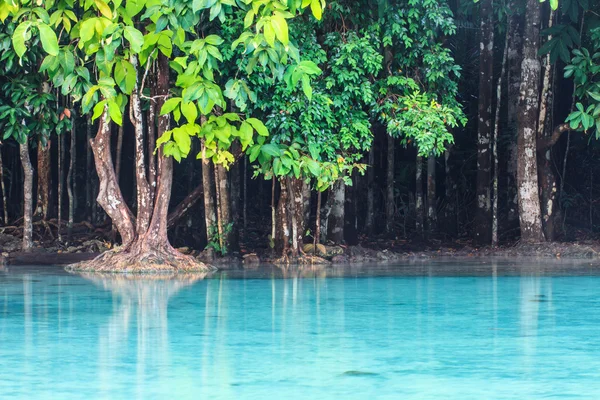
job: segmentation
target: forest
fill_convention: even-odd
[[[600,6],[597,0],[128,0],[0,0],[0,248],[5,252],[103,252],[97,257],[77,264],[77,268],[108,271],[204,270],[216,259],[232,260],[250,256],[282,263],[318,262],[356,246],[403,251],[413,248],[467,245],[491,249],[522,244],[593,241],[597,238],[599,175],[600,95]]]

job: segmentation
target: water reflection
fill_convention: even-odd
[[[206,273],[177,274],[169,275],[136,275],[79,273],[82,277],[103,289],[113,293],[112,312],[107,323],[99,327],[98,342],[98,378],[99,390],[108,389],[103,394],[109,396],[108,390],[114,387],[114,383],[121,379],[119,368],[127,358],[134,359],[136,374],[136,397],[145,398],[147,394],[147,384],[149,380],[162,378],[160,375],[163,369],[154,367],[170,364],[170,356],[168,328],[168,304],[170,299],[184,288],[190,286],[206,277]]]

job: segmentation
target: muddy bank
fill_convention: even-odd
[[[270,249],[257,252],[247,252],[225,257],[220,257],[209,251],[200,252],[189,248],[180,248],[181,252],[195,257],[201,261],[221,269],[253,268],[263,264],[286,265],[309,265],[338,266],[364,264],[384,264],[434,260],[453,260],[502,259],[591,260],[600,261],[600,243],[590,242],[525,244],[520,244],[496,248],[488,247],[474,247],[467,243],[463,244],[451,243],[446,244],[436,243],[401,243],[385,242],[354,246],[320,246],[315,250],[310,244],[305,247],[304,255],[298,259],[283,258],[273,253]],[[3,248],[0,257],[0,264],[9,265],[65,265],[92,259],[107,249],[102,246],[98,246],[98,242],[90,242],[76,247],[72,246],[63,249],[49,248],[39,248],[27,253],[22,252],[11,245],[11,251],[7,251]]]

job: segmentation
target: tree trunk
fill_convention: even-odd
[[[289,209],[291,210],[292,230],[292,257],[298,257],[302,251],[303,241],[305,229],[305,209],[304,182],[300,179],[292,178],[288,178],[287,186],[291,196],[288,195]]]
[[[3,210],[3,221],[4,225],[8,225],[9,221],[8,214],[8,205],[5,185],[4,180],[4,173],[2,153],[2,148],[0,145],[0,186],[2,193],[2,198],[3,204],[2,202]]]
[[[33,247],[32,228],[32,217],[33,209],[32,211],[33,201],[33,168],[30,159],[27,140],[25,143],[19,145],[20,153],[20,158],[23,170],[23,197],[24,201],[23,218],[23,236],[22,247],[23,251],[28,251]]]
[[[430,234],[436,233],[437,229],[437,214],[436,181],[436,163],[435,156],[431,155],[428,157],[427,170],[427,206],[428,228]]]
[[[148,154],[148,181],[150,188],[150,192],[151,202],[154,202],[157,186],[156,178],[157,174],[156,157],[154,153],[156,146],[156,104],[150,101],[147,118],[147,132],[148,136],[147,140]]]
[[[518,115],[520,110],[519,105],[521,74],[522,50],[522,32],[523,28],[522,15],[515,11],[519,4],[516,0],[512,0],[509,5],[509,9],[513,11],[509,18],[509,25],[508,32],[510,36],[509,38],[507,58],[507,80],[508,90],[507,109],[508,113],[507,120],[507,126],[510,137],[508,148],[506,181],[507,189],[507,219],[509,226],[517,226],[519,217],[518,208],[517,177],[517,141]]]
[[[215,240],[216,232],[216,220],[217,220],[215,208],[215,194],[214,175],[211,161],[206,158],[205,151],[204,140],[201,144],[202,164],[202,181],[204,189],[203,194],[205,223],[206,227],[207,243]]]
[[[107,110],[105,110],[99,121],[98,133],[95,138],[91,140],[90,145],[94,154],[95,163],[100,185],[97,197],[97,201],[111,219],[121,237],[122,243],[125,246],[129,245],[134,239],[136,234],[133,215],[126,204],[118,184],[115,171],[113,167],[112,157],[110,146],[111,127]]]
[[[90,144],[92,139],[92,123],[89,117],[86,120],[86,193],[86,212],[88,217],[88,221],[94,223],[96,222],[96,203],[93,198],[94,193],[95,179],[93,176],[93,156]]]
[[[51,173],[50,147],[51,143],[49,139],[45,144],[40,140],[38,141],[37,156],[37,203],[35,209],[35,216],[40,216],[43,220],[47,220],[49,214],[50,194],[50,171]]]
[[[337,244],[343,243],[344,237],[344,229],[345,217],[344,213],[345,199],[345,186],[343,181],[339,178],[331,189],[329,194],[328,201],[330,207],[330,211],[327,224],[328,230],[328,239]]]
[[[555,240],[556,201],[557,183],[552,164],[552,155],[551,148],[549,147],[542,153],[538,147],[538,155],[537,155],[541,202],[542,222],[545,238],[550,241]],[[545,59],[541,98],[540,99],[540,109],[537,134],[538,140],[552,136],[552,130],[553,120],[552,116],[553,98],[552,81],[553,83],[553,67],[550,61],[550,55],[548,54]],[[553,26],[554,10],[551,10],[548,22],[548,28]],[[549,35],[548,40],[552,40],[552,35]]]
[[[64,196],[63,193],[64,176],[65,156],[65,135],[64,133],[59,137],[58,146],[58,157],[59,161],[58,170],[58,194],[57,205],[58,211],[57,215],[58,221],[57,220],[58,229],[57,227],[58,240],[62,242],[62,201]]]
[[[445,152],[445,200],[446,202],[444,210],[444,222],[446,233],[452,237],[456,236],[458,232],[457,231],[458,226],[456,218],[456,205],[455,201],[456,195],[456,183],[453,177],[452,173],[451,152],[451,148],[448,148]]]
[[[317,205],[316,216],[315,229],[314,242],[313,242],[315,253],[316,253],[317,246],[320,242],[321,238],[321,210],[322,196],[322,192],[318,190],[317,197]]]
[[[365,221],[365,227],[366,233],[370,235],[373,233],[374,217],[374,192],[375,170],[374,161],[375,163],[375,154],[374,143],[369,150],[368,160],[367,179],[367,203]]]
[[[519,215],[521,231],[521,241],[526,242],[540,242],[544,240],[542,226],[541,211],[538,185],[538,181],[536,141],[537,125],[539,113],[539,102],[540,64],[537,54],[539,47],[540,4],[538,0],[527,0],[526,27],[523,48],[523,57],[521,74],[520,97],[520,111],[518,121],[518,139],[517,150],[518,154],[517,179],[518,183]]]
[[[169,213],[168,218],[168,227],[170,228],[176,225],[178,221],[186,215],[192,207],[193,207],[199,202],[203,195],[204,191],[204,187],[203,183],[201,183],[195,188]]]
[[[499,171],[498,148],[498,138],[500,126],[500,118],[502,87],[503,78],[506,71],[506,66],[508,55],[508,51],[510,34],[508,30],[505,35],[505,39],[501,69],[496,88],[496,106],[494,122],[493,139],[492,147],[493,151],[494,168],[493,177],[493,191],[492,196],[493,200],[492,209],[492,246],[498,246],[498,198],[499,192],[498,187]]]
[[[423,171],[423,160],[421,156],[417,155],[416,162],[416,182],[415,201],[416,223],[416,231],[423,239],[424,235],[424,202],[422,173]]]
[[[391,135],[387,135],[387,158],[386,181],[386,203],[385,210],[386,220],[385,225],[386,233],[390,233],[394,230],[394,225],[395,205],[394,198],[394,162],[395,152],[394,139]]]
[[[481,22],[480,29],[479,82],[478,117],[477,175],[476,188],[476,194],[477,198],[475,220],[475,240],[480,244],[489,244],[491,240],[491,223],[492,219],[491,206],[491,159],[490,144],[492,124],[492,116],[491,112],[492,106],[493,80],[493,15],[492,0],[481,0],[480,5],[480,18]]]
[[[71,240],[73,224],[74,220],[74,193],[73,188],[75,179],[74,174],[76,156],[75,153],[75,137],[74,126],[73,129],[70,133],[70,154],[69,167],[67,175],[68,210],[67,239],[69,241]]]
[[[234,246],[232,233],[233,231],[231,215],[230,198],[228,188],[228,179],[227,170],[221,165],[218,164],[214,166],[215,171],[216,185],[218,226],[222,244],[222,249],[226,249],[225,253],[228,253],[232,251]]]
[[[120,182],[122,161],[122,152],[123,138],[124,130],[123,125],[119,125],[117,131],[117,144],[115,158],[116,156],[115,167],[116,177],[118,182]]]
[[[286,180],[286,178],[281,178],[279,182],[280,182],[280,189],[279,206],[278,204],[279,211],[276,215],[279,217],[279,221],[277,225],[281,228],[280,240],[280,245],[276,247],[281,250],[282,257],[286,261],[288,260],[289,250],[290,234],[290,230],[288,220],[288,190]]]

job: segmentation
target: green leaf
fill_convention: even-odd
[[[169,113],[173,111],[179,104],[183,100],[179,97],[174,97],[176,98],[171,98],[166,101],[165,102],[161,108],[160,113],[160,115],[164,115]]]
[[[173,138],[178,147],[180,152],[183,157],[185,157],[189,154],[191,147],[191,137],[184,128],[175,128],[173,131]]]
[[[278,146],[274,144],[266,144],[261,147],[261,152],[262,152],[267,155],[274,157],[278,157],[282,154]]]
[[[135,53],[139,53],[142,49],[144,43],[144,39],[143,35],[140,31],[135,28],[131,26],[126,26],[124,29],[124,37],[129,41],[131,48]]]
[[[553,10],[557,10],[558,8],[558,0],[550,0],[550,5],[552,9]]]
[[[57,40],[56,33],[47,25],[42,23],[38,23],[38,28],[40,35],[40,41],[41,39],[43,49],[50,55],[57,56],[59,52],[58,42]]]
[[[120,108],[118,104],[114,101],[109,101],[108,104],[108,108],[109,114],[111,118],[117,125],[121,126],[122,124],[122,113]]]
[[[322,10],[321,1],[319,0],[312,0],[310,4],[311,9],[314,16],[317,20],[321,20],[322,16]]]
[[[312,101],[312,89],[308,75],[303,75],[302,78],[302,88],[304,93],[310,102],[311,99]]]
[[[260,136],[268,136],[269,134],[268,130],[262,121],[261,121],[256,118],[249,118],[245,121],[248,122],[255,129]]]
[[[272,47],[276,46],[275,45],[275,32],[273,27],[271,23],[265,23],[263,27],[263,31],[266,42]]]
[[[307,166],[312,175],[316,177],[320,176],[321,172],[321,168],[318,162],[314,161],[316,160],[309,159],[308,161],[307,159]]]
[[[20,24],[16,28],[13,33],[12,40],[13,46],[18,57],[20,58],[25,54],[26,50],[25,42],[31,38],[31,34],[30,30],[31,22],[29,21],[25,21]]]
[[[121,60],[115,64],[114,75],[115,80],[117,84],[123,93],[127,94],[131,94],[135,86],[136,80],[136,72],[134,67],[129,61],[125,60]]]
[[[94,2],[96,6],[102,15],[111,20],[113,16],[111,8],[102,0],[94,0]]]
[[[181,103],[181,111],[185,117],[188,123],[193,123],[196,121],[198,114],[198,110],[194,102],[187,102],[185,103]]]
[[[289,43],[289,34],[287,21],[281,15],[275,14],[271,19],[271,24],[274,31],[278,40],[286,47]]]
[[[107,101],[105,100],[99,102],[94,106],[92,118],[92,122],[96,120],[97,118],[101,116],[104,111]]]

